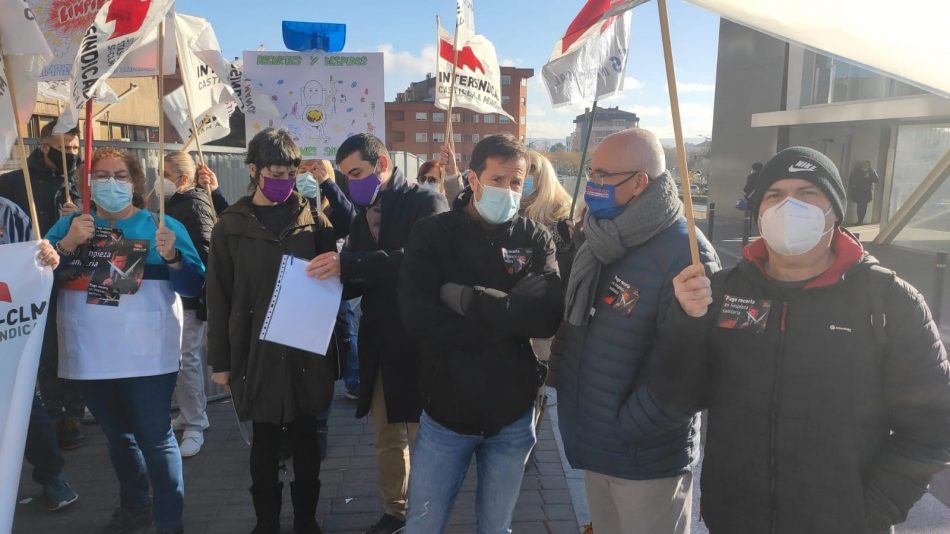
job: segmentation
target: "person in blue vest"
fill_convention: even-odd
[[[40,393],[38,390],[33,398],[24,456],[33,467],[33,479],[43,487],[43,492],[51,511],[62,509],[78,500],[79,496],[69,484],[63,472],[65,460]],[[27,214],[13,202],[0,196],[0,245],[30,241],[34,239],[31,222]],[[40,243],[40,262],[55,269],[59,263],[59,256],[47,240]],[[50,323],[46,328],[55,328],[55,323]]]
[[[566,321],[552,345],[552,359],[558,363],[556,382],[560,428],[567,458],[573,467],[584,470],[588,502],[595,531],[616,534],[686,534],[690,531],[693,464],[699,460],[700,420],[696,412],[670,412],[660,408],[646,387],[649,363],[655,356],[656,331],[667,321],[667,311],[673,299],[673,278],[691,262],[687,224],[676,185],[667,170],[663,147],[656,136],[646,129],[629,129],[606,137],[594,151],[584,199],[589,209],[584,226],[585,241],[576,252],[566,294]],[[719,270],[719,259],[709,242],[697,231],[700,261],[711,271]]]

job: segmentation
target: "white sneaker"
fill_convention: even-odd
[[[193,457],[199,453],[204,442],[203,436],[203,432],[199,431],[185,431],[181,443],[179,444],[181,456],[184,458]]]

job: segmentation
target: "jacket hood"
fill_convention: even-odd
[[[858,239],[847,230],[841,227],[836,227],[833,236],[831,246],[835,255],[834,263],[825,271],[806,285],[804,289],[829,286],[840,280],[848,273],[877,264],[879,262],[865,250]],[[761,275],[767,279],[772,279],[766,272],[765,264],[770,256],[764,238],[760,238],[746,246],[743,250],[743,259],[754,266]]]

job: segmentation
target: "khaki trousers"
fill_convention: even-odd
[[[630,480],[617,478],[587,471],[585,475],[586,489],[594,533],[627,534],[689,534],[691,521],[692,487],[692,473],[687,473],[676,477],[651,480]]]
[[[410,446],[414,442],[418,429],[418,423],[389,423],[387,415],[381,372],[377,372],[371,403],[370,413],[376,436],[377,460],[379,483],[385,513],[404,519],[408,508],[407,499],[410,468]]]

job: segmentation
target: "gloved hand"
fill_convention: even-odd
[[[440,288],[440,300],[448,307],[456,313],[460,315],[465,315],[465,311],[470,303],[474,291],[472,287],[454,283],[445,283]]]
[[[511,292],[512,294],[531,298],[536,298],[541,297],[545,294],[547,287],[547,282],[544,275],[534,273],[530,273],[516,283]]]

